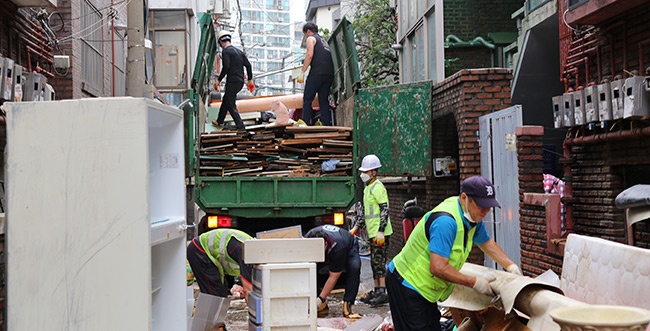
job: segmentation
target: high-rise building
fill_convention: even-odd
[[[289,93],[290,84],[286,84],[290,75],[290,71],[281,71],[286,68],[290,68],[292,55],[293,26],[290,19],[291,1],[287,0],[239,0],[240,9],[233,3],[232,18],[232,23],[234,27],[233,44],[243,50],[247,55],[252,65],[255,82],[258,87],[256,95],[267,95]]]

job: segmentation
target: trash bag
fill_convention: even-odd
[[[337,159],[332,159],[330,160],[324,161],[322,165],[322,171],[325,172],[332,171],[336,170],[336,165],[341,161]]]

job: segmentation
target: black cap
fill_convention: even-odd
[[[461,192],[472,198],[480,207],[484,208],[501,207],[496,199],[494,187],[492,183],[487,179],[481,176],[474,176],[466,179],[462,182],[461,187]]]

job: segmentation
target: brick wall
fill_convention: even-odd
[[[543,176],[543,127],[524,127],[523,131],[518,127],[517,134],[517,156],[519,172],[518,176],[519,184],[521,252],[521,267],[525,275],[538,275],[550,269],[560,275],[563,256],[553,254],[547,249],[546,228],[546,211],[544,206],[524,204],[524,193],[544,193],[542,184]],[[539,129],[539,133],[529,129]]]
[[[516,22],[511,18],[511,14],[523,6],[523,2],[510,0],[498,1],[488,1],[444,0],[444,32],[445,38],[452,34],[465,42],[470,42],[479,36],[491,43],[488,33],[493,32],[517,32]],[[450,76],[460,70],[464,69],[493,67],[493,50],[479,44],[474,46],[451,46],[445,49],[445,59],[454,60],[445,70],[445,75]]]
[[[48,83],[51,84],[56,92],[56,98],[60,100],[73,98],[73,85],[72,72],[73,68],[67,69],[56,69],[54,78],[48,79]],[[72,25],[73,23],[71,11],[71,0],[58,0],[56,11],[62,15],[66,23],[62,31],[58,33],[58,36],[70,36],[72,32]],[[64,42],[59,45],[59,49],[56,54],[59,55],[66,55],[70,56],[70,63],[73,64],[72,42]]]
[[[449,156],[457,160],[458,173],[451,177],[427,177],[425,182],[418,182],[409,186],[402,183],[385,183],[389,194],[391,222],[395,233],[391,239],[390,257],[396,255],[403,246],[401,224],[403,217],[401,210],[405,201],[417,197],[420,206],[429,210],[448,197],[458,195],[461,179],[480,174],[480,152],[477,136],[479,117],[510,106],[510,81],[512,77],[511,71],[507,69],[469,69],[460,71],[451,77],[435,85],[432,92],[432,158],[439,158]],[[483,264],[483,254],[476,247],[469,259],[470,262]]]
[[[618,141],[609,141],[605,134],[596,139],[585,137],[569,140],[569,157],[564,157],[562,162],[570,168],[569,175],[563,178],[571,189],[572,194],[563,201],[571,205],[573,211],[569,216],[573,221],[572,233],[601,238],[622,243],[627,243],[624,212],[615,206],[614,199],[624,189],[637,184],[650,184],[650,179],[647,175],[650,165],[650,137],[644,136],[631,137]],[[545,207],[523,203],[523,193],[543,193],[542,178],[542,136],[517,135],[520,193],[521,256],[522,268],[527,275],[538,275],[549,269],[560,275],[563,259],[560,253],[556,254],[549,250],[546,237],[547,225]],[[650,221],[642,221],[633,226],[634,246],[650,249]]]
[[[614,202],[615,197],[623,190],[636,184],[650,184],[648,173],[650,169],[650,137],[644,136],[640,136],[620,141],[607,141],[595,143],[578,144],[575,139],[571,147],[571,184],[573,196],[573,216],[575,233],[598,237],[622,243],[627,242],[625,227],[625,219],[623,210],[616,208]],[[635,247],[650,248],[650,221],[646,220],[635,224],[633,228]]]

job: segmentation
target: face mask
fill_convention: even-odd
[[[369,175],[366,173],[361,173],[360,175],[360,179],[365,183],[369,181],[371,179],[370,175]]]
[[[466,211],[463,212],[463,216],[471,223],[474,224],[476,223],[472,218],[469,212],[468,205],[468,200],[470,199],[467,199],[466,202]]]

